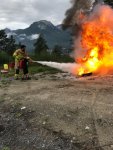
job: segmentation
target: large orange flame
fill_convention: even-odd
[[[81,75],[85,73],[94,72],[103,72],[107,70],[113,70],[113,23],[113,19],[111,19],[113,14],[113,10],[110,7],[106,6],[99,6],[97,10],[97,13],[96,11],[92,13],[92,15],[82,24],[81,41],[81,46],[85,53],[84,57],[78,57],[77,59],[79,64],[80,62],[81,66],[78,71],[78,74]]]

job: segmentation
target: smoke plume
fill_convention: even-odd
[[[72,6],[71,8],[67,10],[65,16],[66,16],[63,22],[63,29],[70,28],[70,26],[73,31],[74,36],[76,37],[78,36],[80,31],[81,31],[81,24],[83,23],[86,16],[89,15],[95,5],[103,2],[103,0],[71,0]]]
[[[79,19],[80,15],[82,18],[82,14],[85,13],[86,13],[91,10],[91,8],[94,2],[94,0],[71,0],[72,6],[70,9],[68,9],[65,15],[66,15],[66,17],[63,22],[64,26],[69,27],[70,26],[74,26],[80,23],[80,17]]]

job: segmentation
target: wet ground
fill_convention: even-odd
[[[94,76],[82,78],[76,78],[67,74],[60,73],[55,75],[39,74],[35,75],[31,81],[15,81],[13,80],[9,81],[4,80],[0,82],[0,150],[112,150],[113,148],[113,75],[105,76]]]

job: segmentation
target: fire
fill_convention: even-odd
[[[85,73],[85,71],[83,67],[81,67],[80,69],[79,67],[79,71],[78,75],[80,75],[80,76]]]
[[[85,53],[84,57],[78,57],[77,59],[79,64],[81,64],[81,66],[78,70],[78,74],[81,75],[85,73],[94,72],[99,72],[102,70],[107,70],[105,69],[112,70],[113,70],[113,23],[113,19],[111,19],[113,14],[113,10],[110,7],[106,6],[101,6],[95,9],[97,9],[97,12],[95,11],[92,13],[82,25],[81,40],[81,46]]]

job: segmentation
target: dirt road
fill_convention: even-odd
[[[83,78],[76,79],[75,77],[71,77],[67,74],[60,74],[62,73],[54,75],[47,75],[37,74],[33,80],[29,81],[12,81],[7,84],[7,82],[1,83],[0,94],[0,150],[112,150],[113,148],[113,76],[98,76]]]

